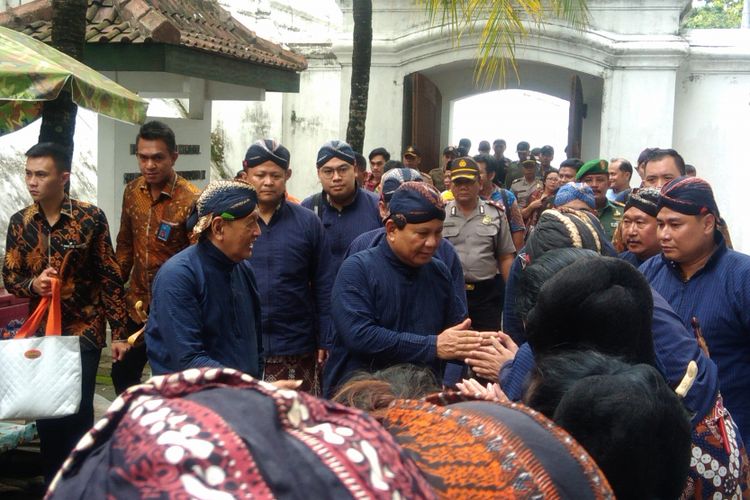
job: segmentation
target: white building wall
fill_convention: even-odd
[[[688,34],[696,48],[693,58],[687,61],[678,74],[676,90],[674,124],[674,147],[682,154],[686,161],[697,168],[698,175],[711,182],[722,216],[727,220],[735,249],[750,253],[750,225],[746,222],[748,187],[750,183],[750,170],[746,165],[750,124],[750,57],[742,55],[742,51],[750,51],[750,32],[739,33],[734,31],[730,33],[710,32]],[[727,46],[735,46],[735,50],[720,50],[706,48],[702,41],[710,37],[716,45],[723,39]]]

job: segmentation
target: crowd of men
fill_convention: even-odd
[[[505,140],[482,141],[473,157],[469,140],[444,148],[440,165],[426,165],[416,144],[404,149],[400,162],[381,146],[366,157],[337,139],[321,146],[315,163],[322,190],[300,202],[287,193],[286,184],[293,172],[291,151],[271,138],[250,144],[236,180],[212,182],[202,193],[174,170],[178,157],[174,132],[156,120],[142,126],[136,139],[136,157],[142,175],[125,186],[119,232],[113,249],[105,215],[97,207],[69,198],[70,156],[57,144],[39,143],[27,151],[26,182],[34,203],[11,217],[2,278],[11,294],[31,298],[31,309],[51,291],[51,279],[61,279],[63,334],[81,337],[84,395],[77,415],[38,422],[46,477],[50,481],[80,437],[92,426],[95,376],[109,321],[112,343],[112,379],[118,394],[139,383],[148,361],[155,376],[195,368],[233,368],[267,381],[300,380],[299,391],[331,398],[356,374],[381,370],[403,363],[426,367],[442,388],[464,388],[471,375],[519,400],[541,352],[555,349],[539,341],[540,311],[568,293],[563,287],[557,295],[540,294],[536,315],[517,306],[531,275],[525,269],[553,248],[580,247],[633,264],[624,269],[610,264],[602,277],[634,273],[650,285],[634,296],[636,305],[645,293],[649,305],[636,307],[649,320],[648,349],[629,358],[627,350],[607,352],[634,363],[651,363],[674,390],[692,357],[700,359],[697,386],[713,387],[699,405],[686,395],[684,405],[699,420],[715,415],[713,438],[731,454],[728,440],[750,444],[750,257],[734,251],[710,185],[698,177],[674,149],[647,148],[633,165],[625,158],[582,160],[569,157],[554,167],[555,150],[549,145],[533,149],[524,141],[517,144],[515,162],[505,156]],[[591,295],[574,320],[583,330],[613,319],[631,327],[627,305],[604,301],[604,293]],[[133,347],[125,341],[129,334],[145,328],[145,343]],[[635,169],[644,181],[633,188]],[[737,481],[747,480],[737,462]],[[699,478],[718,487],[713,475]]]

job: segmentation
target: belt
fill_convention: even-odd
[[[485,286],[487,285],[494,284],[496,277],[485,280],[482,280],[474,282],[465,282],[465,291],[472,291],[479,287]]]

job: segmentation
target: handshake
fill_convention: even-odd
[[[462,360],[468,364],[476,374],[486,379],[496,381],[501,367],[506,362],[514,358],[518,347],[508,335],[500,331],[481,332],[469,329],[471,325],[471,319],[466,319],[462,323],[446,329],[437,336],[437,357],[446,360]]]

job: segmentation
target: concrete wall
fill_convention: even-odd
[[[722,216],[727,220],[735,248],[750,254],[750,225],[747,221],[747,203],[750,172],[746,164],[750,118],[750,32],[746,30],[697,30],[686,35],[692,47],[691,56],[679,70],[676,83],[673,145],[684,157],[687,162],[696,166],[699,176],[706,179],[712,184]]]

